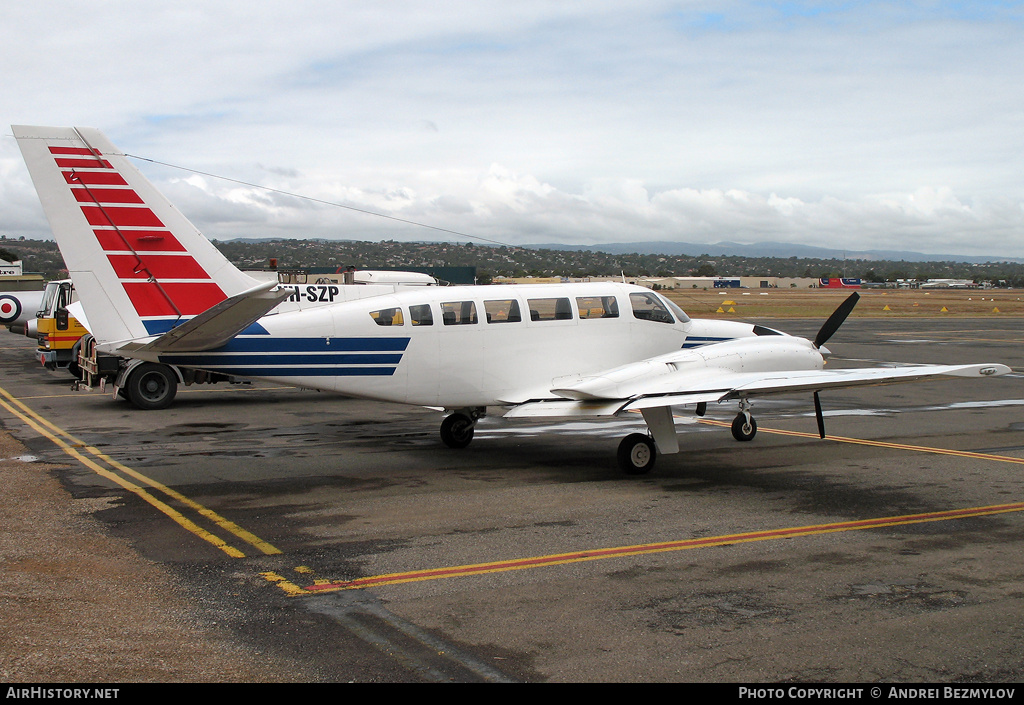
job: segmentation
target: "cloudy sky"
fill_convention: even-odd
[[[506,243],[587,243],[664,240],[705,243],[777,241],[847,248],[1024,257],[1024,2],[888,2],[596,0],[447,0],[444,4],[395,0],[314,2],[109,0],[94,2],[7,3],[0,29],[0,233],[45,238],[49,232],[8,124],[97,126],[128,154],[319,199],[314,202],[139,160],[138,165],[208,236],[426,240],[478,238]],[[327,205],[327,201],[449,230],[456,235]]]

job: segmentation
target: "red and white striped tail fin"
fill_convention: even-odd
[[[232,265],[129,161],[100,131],[90,128],[12,126],[55,238],[95,335],[103,343],[157,336],[235,295],[253,288],[258,282]]]

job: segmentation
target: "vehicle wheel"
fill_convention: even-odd
[[[71,375],[77,379],[81,379],[81,369],[78,364],[79,354],[81,346],[81,339],[72,347],[72,359],[67,368]]]
[[[475,425],[472,419],[465,415],[456,413],[448,416],[443,420],[440,429],[441,440],[450,448],[464,448],[468,446],[473,438]]]
[[[753,417],[742,413],[737,415],[732,424],[732,434],[737,441],[743,442],[752,440],[756,434],[757,430],[757,424]]]
[[[126,388],[126,395],[130,402],[138,408],[145,410],[157,410],[167,408],[173,401],[176,395],[177,379],[173,371],[166,366],[154,363],[144,363],[133,370],[128,378]]]
[[[634,475],[646,474],[653,468],[657,454],[655,445],[652,439],[644,434],[635,433],[627,436],[620,442],[617,454],[617,458],[620,469],[627,474]]]

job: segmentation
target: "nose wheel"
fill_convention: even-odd
[[[757,423],[748,411],[741,411],[735,418],[731,425],[732,434],[737,441],[744,442],[752,440],[755,436],[757,431]]]

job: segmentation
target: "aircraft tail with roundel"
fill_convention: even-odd
[[[236,268],[169,202],[101,132],[93,128],[12,126],[52,230],[97,340],[107,348],[127,351],[144,348],[155,351],[210,349],[222,345],[279,303],[287,293],[275,290],[276,282],[260,282]]]

